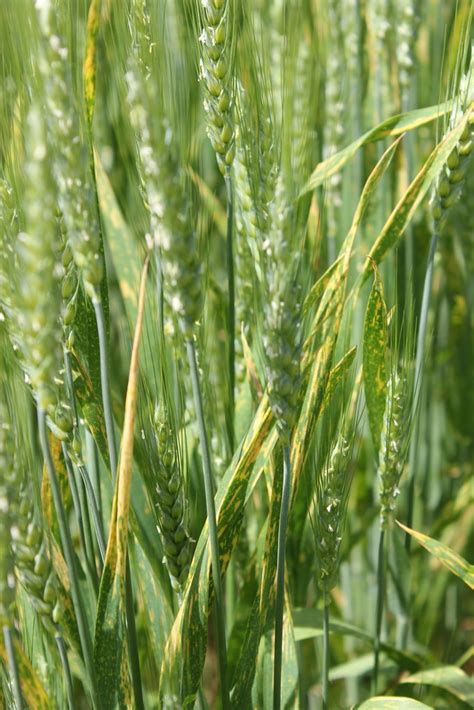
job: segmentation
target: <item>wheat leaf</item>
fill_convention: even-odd
[[[364,283],[370,274],[373,262],[379,264],[385,255],[397,242],[404,232],[419,205],[426,195],[434,180],[440,172],[458,141],[467,123],[469,112],[472,108],[466,110],[464,118],[448,133],[432,152],[390,215],[382,230],[371,249],[365,262],[363,272],[360,278],[360,284]]]
[[[208,528],[206,524],[201,532],[194,554],[182,603],[168,640],[162,666],[160,688],[166,688],[170,683],[174,688],[176,680],[181,688],[182,701],[185,705],[193,702],[198,688],[204,664],[207,634],[207,620],[212,591],[212,583],[208,550]],[[243,516],[250,471],[258,455],[272,423],[272,415],[268,403],[268,398],[264,397],[245,438],[220,484],[216,496],[218,534],[222,574],[224,574],[238,537]]]
[[[301,196],[314,189],[333,175],[339,172],[342,168],[357,152],[363,146],[368,143],[381,140],[391,136],[397,136],[436,120],[451,110],[453,102],[449,101],[443,104],[409,112],[389,118],[368,131],[355,141],[345,148],[319,164],[313,172],[301,192]]]
[[[468,586],[474,590],[474,566],[468,562],[453,550],[443,543],[408,527],[397,521],[397,524],[406,532],[416,539],[424,548],[464,582]]]
[[[111,184],[99,157],[96,151],[95,156],[95,165],[99,203],[108,243],[128,318],[130,324],[137,323],[137,309],[138,305],[137,296],[140,278],[142,258],[138,244],[127,224],[120,209]]]
[[[94,655],[99,691],[103,707],[112,708],[116,706],[119,696],[126,693],[122,672],[124,631],[125,578],[128,541],[129,513],[134,441],[134,430],[137,394],[139,362],[139,349],[144,311],[146,283],[148,264],[148,257],[142,270],[136,326],[129,371],[119,469],[117,477],[113,502],[108,542],[99,592],[96,623]]]
[[[88,122],[92,126],[96,92],[96,76],[97,62],[96,58],[97,50],[97,37],[100,24],[100,13],[102,5],[102,0],[92,0],[89,9],[87,21],[87,29],[85,57],[83,67],[84,89],[84,93]]]
[[[21,644],[15,638],[14,643],[15,657],[18,668],[22,695],[28,706],[37,710],[50,710],[51,704],[45,689],[38,675],[27,656]],[[2,634],[0,638],[0,658],[4,664],[8,667],[8,658]]]
[[[411,698],[403,697],[390,697],[378,696],[369,699],[358,706],[359,710],[434,710],[432,707]]]
[[[474,679],[470,677],[462,670],[455,666],[441,666],[443,667],[420,671],[400,681],[403,684],[416,684],[433,686],[444,689],[460,700],[474,707]]]
[[[388,328],[387,309],[384,298],[382,281],[377,269],[375,268],[375,279],[369,297],[365,316],[363,342],[363,369],[364,385],[368,414],[369,423],[375,450],[378,451],[386,400],[387,386],[386,353],[388,342]]]

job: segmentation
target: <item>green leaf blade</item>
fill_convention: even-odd
[[[386,354],[388,342],[388,328],[387,309],[384,297],[382,284],[379,273],[375,269],[375,279],[370,293],[365,317],[363,341],[363,376],[369,423],[375,450],[378,451],[386,402],[387,386]]]

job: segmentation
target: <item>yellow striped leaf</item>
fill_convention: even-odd
[[[18,671],[22,695],[29,708],[35,708],[35,710],[51,710],[51,703],[45,689],[40,679],[25,652],[21,644],[15,638],[14,643],[15,659],[18,667]],[[2,634],[0,638],[0,658],[7,668],[8,666],[8,657]]]
[[[469,563],[457,553],[443,543],[408,527],[397,521],[398,525],[406,532],[416,539],[421,545],[453,573],[457,576],[468,586],[474,590],[474,565]]]
[[[419,172],[413,180],[392,212],[371,249],[365,262],[363,272],[360,279],[360,284],[364,284],[371,272],[373,263],[379,264],[389,250],[395,245],[406,229],[421,202],[428,192],[433,182],[440,172],[458,141],[466,125],[469,113],[474,107],[474,101],[466,111],[464,117],[443,139],[434,149]]]
[[[92,124],[95,100],[96,88],[96,68],[97,38],[100,21],[100,13],[102,4],[102,0],[92,0],[89,9],[87,23],[86,48],[83,69],[84,85],[84,89],[86,108],[89,124]]]

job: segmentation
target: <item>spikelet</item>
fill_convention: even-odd
[[[25,230],[18,235],[16,242],[17,267],[15,297],[15,307],[18,341],[23,357],[23,362],[40,408],[50,413],[56,402],[56,391],[55,378],[59,370],[61,333],[59,324],[60,298],[58,279],[58,238],[55,211],[55,198],[48,161],[46,138],[43,123],[38,109],[33,107],[28,116],[27,156],[25,170],[24,204]]]
[[[40,28],[43,36],[43,53],[40,57],[39,65],[45,88],[49,116],[48,128],[54,151],[54,174],[58,187],[58,201],[65,223],[69,242],[75,262],[82,275],[86,292],[95,301],[100,301],[100,286],[103,276],[104,269],[100,238],[100,228],[96,205],[95,193],[90,164],[88,140],[84,140],[85,126],[85,115],[74,95],[68,56],[68,52],[61,29],[61,9],[54,6],[53,0],[42,0],[36,4]]]
[[[162,78],[159,74],[153,61],[153,53],[159,50],[152,38],[149,15],[144,2],[136,2],[135,25],[135,36],[126,74],[127,93],[131,122],[135,133],[139,171],[142,179],[144,199],[150,215],[150,226],[151,236],[159,251],[164,280],[164,292],[172,312],[178,319],[186,338],[191,337],[195,323],[199,319],[202,307],[200,277],[201,270],[197,251],[191,186],[182,157],[182,148],[176,127],[163,111],[171,108],[169,95],[162,93]],[[143,52],[143,42],[150,51]]]
[[[205,91],[204,107],[207,118],[207,131],[222,174],[226,173],[233,161],[235,152],[234,139],[235,128],[234,123],[233,50],[233,13],[232,0],[201,0],[204,25],[199,39],[201,48],[200,75]]]
[[[400,372],[394,371],[388,381],[386,404],[381,434],[378,468],[378,473],[380,489],[380,520],[382,529],[386,529],[388,525],[396,505],[396,499],[400,492],[399,486],[405,463],[408,444],[408,439],[410,423],[410,406],[407,381]]]
[[[12,315],[11,292],[11,274],[14,268],[14,262],[15,256],[13,246],[13,239],[16,235],[18,231],[13,191],[7,180],[0,178],[0,320],[4,320]]]
[[[435,228],[438,232],[446,220],[448,211],[454,206],[459,199],[463,189],[465,176],[472,154],[474,135],[474,110],[471,109],[466,127],[458,143],[451,153],[435,185],[431,207]]]
[[[11,530],[14,520],[11,502],[13,491],[11,486],[14,482],[12,474],[13,466],[14,448],[9,423],[6,412],[6,408],[0,401],[0,622],[1,626],[10,624],[11,612],[15,597],[15,585],[13,556],[11,546]]]
[[[340,547],[344,525],[351,479],[350,464],[351,445],[343,435],[339,434],[335,444],[322,470],[317,479],[314,528],[316,545],[316,557],[318,584],[321,590],[328,594],[335,584],[338,572],[340,557]]]
[[[414,49],[417,36],[418,22],[418,18],[416,12],[416,3],[412,0],[403,0],[396,5],[396,30],[397,38],[396,49],[399,79],[401,98],[402,110],[407,110],[408,106],[408,97],[411,80],[415,65]]]
[[[60,622],[62,615],[62,606],[58,593],[58,582],[50,559],[48,539],[34,509],[34,499],[32,487],[25,472],[19,462],[21,447],[19,447],[9,419],[7,408],[1,402],[0,407],[0,506],[2,510],[0,524],[3,528],[0,543],[6,546],[1,559],[1,564],[9,568],[2,571],[0,578],[0,617],[5,610],[5,598],[9,598],[11,604],[14,597],[14,574],[27,593],[33,606],[40,616],[46,628],[54,633],[54,625]],[[3,571],[8,571],[8,576],[4,577]]]
[[[296,270],[295,265],[288,257],[290,235],[294,229],[292,209],[288,204],[282,178],[278,182],[275,200],[271,207],[271,226],[268,236],[263,245],[265,257],[265,276],[268,298],[264,306],[265,331],[263,337],[270,402],[281,438],[287,440],[296,417],[299,395],[301,338],[300,305],[300,295],[297,283],[292,281]],[[298,258],[298,252],[293,259]]]
[[[459,120],[463,106],[467,106],[467,123],[457,144],[452,151],[434,185],[431,202],[431,209],[434,225],[434,230],[438,232],[442,229],[450,209],[457,203],[464,188],[466,173],[472,157],[474,142],[474,95],[471,87],[474,68],[474,57],[469,70],[461,79],[459,94],[459,100],[456,104],[451,117],[451,128]]]
[[[334,51],[334,46],[343,46],[341,9],[341,3],[337,0],[328,0],[328,27],[329,37],[326,67],[325,100],[326,119],[324,126],[324,146],[323,153],[325,160],[340,150],[343,144],[345,135],[344,117],[345,105],[344,84],[340,81],[344,71],[344,60],[342,52]],[[327,213],[327,234],[329,253],[329,259],[331,263],[335,259],[339,224],[339,218],[342,201],[342,175],[339,171],[330,178],[326,193]]]
[[[52,565],[48,538],[42,523],[34,508],[32,487],[27,478],[24,474],[21,485],[16,516],[18,522],[12,531],[15,566],[18,579],[27,592],[33,606],[40,616],[43,623],[48,630],[54,631],[54,625],[60,623],[63,611],[59,590],[57,577]]]
[[[236,155],[233,166],[235,193],[236,256],[236,266],[235,273],[237,288],[236,312],[237,340],[239,340],[239,332],[242,324],[246,333],[248,333],[248,325],[247,321],[253,296],[253,284],[254,270],[251,243],[256,241],[257,228],[256,223],[257,219],[245,151],[240,141],[239,133],[237,129],[236,144]]]
[[[180,592],[186,580],[192,555],[190,539],[186,529],[184,520],[185,508],[183,475],[174,433],[170,425],[168,416],[164,408],[157,408],[154,420],[154,424],[158,456],[158,467],[156,472],[157,486],[157,502],[160,531],[168,570],[173,588],[176,592]]]
[[[63,307],[62,316],[64,335],[64,344],[66,349],[70,351],[72,349],[74,341],[74,323],[76,316],[79,291],[79,281],[77,275],[77,268],[74,261],[72,249],[65,233],[65,227],[62,218],[59,218],[58,228],[61,236],[61,241],[63,249],[61,258],[62,266],[64,270],[61,286],[61,294],[63,302]]]

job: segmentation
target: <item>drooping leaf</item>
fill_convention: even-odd
[[[434,686],[446,690],[460,700],[474,707],[474,678],[470,677],[462,670],[455,666],[441,666],[443,667],[420,671],[400,681],[403,684],[417,684]]]
[[[293,619],[295,638],[296,641],[302,641],[311,638],[316,638],[323,635],[323,613],[321,609],[307,608],[298,608],[293,610]],[[368,645],[373,645],[373,636],[364,630],[341,620],[330,619],[330,633],[353,637],[365,641]],[[420,668],[420,660],[416,657],[408,653],[403,652],[391,645],[386,643],[382,643],[381,648],[384,652],[402,668],[417,670]]]
[[[408,527],[397,521],[399,526],[413,537],[429,552],[453,573],[472,589],[474,589],[474,565],[470,564],[462,557],[443,543]]]
[[[358,706],[358,710],[435,710],[432,707],[411,698],[403,697],[392,697],[376,696],[364,702]]]
[[[363,284],[369,276],[374,263],[379,264],[389,250],[393,248],[406,229],[421,202],[428,192],[434,180],[438,175],[458,141],[466,125],[471,107],[466,110],[464,118],[452,129],[434,149],[393,210],[368,255],[360,278],[359,285]]]
[[[325,312],[331,303],[332,315],[324,322],[323,341],[317,353],[312,367],[300,417],[292,440],[293,501],[298,487],[308,442],[317,419],[330,373],[344,308],[346,286],[350,262],[354,241],[366,208],[376,188],[388,167],[401,139],[398,139],[385,151],[367,179],[352,221],[351,227],[342,246],[338,266],[334,271],[321,298],[315,317],[313,329],[318,329],[321,319],[321,313]]]
[[[365,396],[367,405],[369,423],[375,451],[378,452],[383,419],[386,404],[387,382],[386,354],[388,342],[388,332],[387,309],[384,297],[382,281],[377,269],[375,268],[375,279],[369,297],[365,316],[363,342],[363,372]]]
[[[391,117],[368,131],[348,146],[324,161],[318,164],[300,194],[303,195],[319,186],[333,175],[339,172],[344,165],[353,157],[362,146],[368,143],[385,139],[390,136],[397,136],[436,120],[451,110],[452,106],[452,100],[443,104],[417,110]]]

